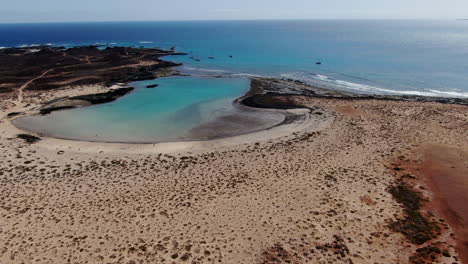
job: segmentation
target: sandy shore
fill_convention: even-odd
[[[446,256],[434,253],[434,263],[461,263],[455,248],[460,238],[454,235],[452,227],[440,222],[440,234],[421,245],[413,244],[401,233],[388,226],[403,216],[402,207],[387,190],[406,173],[405,165],[395,169],[403,161],[423,164],[427,158],[421,150],[430,144],[467,149],[468,106],[425,102],[408,102],[377,100],[353,100],[291,96],[291,100],[304,106],[321,108],[322,114],[309,116],[316,119],[324,115],[322,122],[299,122],[256,133],[211,141],[138,145],[94,143],[44,138],[33,145],[15,137],[20,131],[5,117],[0,122],[0,143],[2,163],[0,169],[0,242],[0,263],[294,263],[408,263],[421,253],[417,249],[432,246],[447,252]],[[2,100],[2,117],[11,112],[19,112],[34,108],[36,103],[50,98],[46,94],[40,99],[24,93],[24,103],[20,104],[13,98]],[[428,199],[440,193],[432,192],[423,175],[408,170],[413,180],[408,182]],[[445,218],[443,208],[427,203],[423,213],[432,219]],[[64,95],[89,93],[98,87],[84,87],[82,91],[76,90],[62,91]]]

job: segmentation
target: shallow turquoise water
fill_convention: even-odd
[[[48,115],[27,117],[23,118],[18,124],[28,123],[28,127],[34,127],[34,130],[53,137],[94,141],[127,142],[152,142],[183,139],[192,128],[221,116],[231,114],[236,110],[232,103],[234,99],[244,94],[249,89],[249,80],[244,78],[214,78],[192,77],[169,77],[155,80],[133,83],[136,88],[134,92],[111,103],[55,112]],[[160,84],[155,88],[144,88],[150,84]]]

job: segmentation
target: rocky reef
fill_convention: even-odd
[[[419,102],[435,102],[453,104],[468,105],[468,99],[462,98],[452,98],[434,97],[410,95],[376,95],[360,94],[324,88],[313,86],[297,80],[287,79],[263,78],[253,78],[251,81],[251,88],[247,94],[239,100],[244,105],[252,107],[265,108],[273,108],[284,109],[303,108],[304,106],[298,105],[290,98],[293,96],[303,96],[325,98],[347,100],[366,100],[370,99],[377,100],[400,101]]]

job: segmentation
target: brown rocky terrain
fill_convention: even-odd
[[[161,60],[162,56],[182,54],[172,51],[166,51],[158,49],[146,49],[127,47],[113,47],[101,48],[96,46],[67,48],[53,47],[9,48],[0,50],[0,95],[14,92],[24,86],[24,90],[50,90],[70,86],[102,84],[108,86],[118,83],[125,83],[133,81],[152,79],[158,77],[158,70],[165,69],[179,64]]]

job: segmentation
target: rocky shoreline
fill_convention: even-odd
[[[179,75],[173,68],[182,64],[161,60],[161,57],[172,55],[185,55],[185,53],[176,52],[175,49],[163,50],[156,48],[113,47],[94,46],[80,46],[71,48],[47,46],[41,46],[18,48],[6,48],[0,50],[0,97],[4,100],[11,100],[16,107],[3,107],[3,111],[10,110],[5,116],[11,120],[24,115],[37,114],[44,115],[55,111],[111,102],[135,89],[126,85],[130,82],[154,79],[167,76]]]
[[[284,109],[303,108],[304,106],[295,104],[290,97],[295,96],[303,96],[319,98],[324,98],[346,100],[379,100],[396,101],[419,102],[432,102],[448,104],[453,104],[468,105],[468,99],[462,98],[427,97],[428,96],[406,95],[372,95],[360,94],[323,88],[310,85],[300,81],[289,79],[263,78],[252,78],[251,89],[243,99],[242,103],[252,107],[267,108],[277,108]]]
[[[134,90],[134,87],[125,87],[121,88],[113,89],[107,92],[103,93],[92,94],[82,95],[70,97],[64,97],[55,99],[48,102],[39,110],[39,114],[44,115],[51,113],[51,112],[65,109],[69,109],[77,107],[87,106],[97,104],[109,103],[125,95]]]
[[[98,84],[108,87],[117,85],[118,88],[101,93],[59,98],[43,103],[38,112],[43,115],[54,111],[111,102],[133,90],[133,88],[124,85],[130,82],[155,79],[163,76],[178,75],[171,67],[182,65],[176,63],[160,60],[161,57],[171,55],[185,55],[185,53],[176,52],[172,49],[168,51],[152,48],[115,47],[87,46],[69,48],[59,47],[40,46],[24,48],[8,48],[0,50],[0,96],[6,96],[16,93],[20,89],[35,93],[68,87]],[[292,96],[301,96],[347,100],[379,100],[421,102],[434,102],[452,104],[468,105],[468,99],[399,95],[367,95],[329,89],[313,86],[297,80],[287,79],[265,78],[251,78],[251,86],[247,94],[235,101],[236,104],[254,108],[277,109],[285,110],[308,107],[295,103]],[[147,85],[147,88],[156,88],[157,84]],[[13,112],[8,115],[13,117],[21,113]]]
[[[303,96],[347,100],[382,100],[399,101],[422,102],[435,102],[449,104],[453,104],[468,105],[468,99],[456,98],[448,98],[417,96],[397,95],[365,95],[323,88],[309,85],[300,81],[288,79],[262,78],[253,78],[251,81],[251,86],[248,92],[243,96],[235,101],[236,104],[254,108],[277,109],[285,110],[289,109],[306,108],[306,106],[298,105],[292,96]],[[48,114],[54,111],[111,102],[125,95],[134,90],[134,87],[122,87],[103,93],[58,98],[45,103],[39,112],[41,115]],[[148,85],[147,88],[153,88],[159,86],[155,84],[153,85]]]
[[[221,117],[192,129],[187,136],[179,139],[180,141],[221,139],[259,131],[290,124],[297,124],[306,120],[308,115],[314,115],[318,117],[324,115],[322,119],[328,116],[321,109],[298,103],[297,97],[303,96],[307,97],[346,100],[379,100],[383,101],[432,102],[452,104],[468,105],[468,99],[454,98],[441,98],[417,96],[383,95],[365,95],[316,87],[296,80],[268,78],[252,78],[249,91],[243,96],[233,101],[239,111],[231,115]],[[43,104],[36,113],[40,115],[46,115],[56,111],[111,102],[131,92],[134,88],[121,85],[104,93],[99,93],[62,97],[51,100]],[[23,113],[12,112],[8,116],[15,117]],[[306,109],[306,111],[293,112],[294,109]],[[174,139],[160,141],[173,143]],[[147,87],[158,87],[156,83]],[[29,126],[23,124],[23,129]],[[19,125],[16,119],[14,124]],[[156,143],[154,142],[140,142],[144,143]],[[26,130],[35,131],[30,128]],[[264,118],[259,117],[264,114]],[[278,116],[282,116],[281,121]]]

